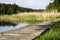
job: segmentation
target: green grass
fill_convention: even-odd
[[[41,35],[35,38],[34,40],[60,40],[60,21],[56,22],[55,23],[51,28]]]
[[[0,24],[4,24],[2,23],[7,24],[14,24],[25,23],[34,24],[32,23],[43,22],[35,17],[37,16],[32,15],[28,16],[19,16],[13,15],[15,16],[11,15],[4,15],[6,16],[1,16],[0,19]]]
[[[43,14],[36,12],[35,13],[33,12],[31,13],[22,13],[10,15],[0,15],[0,25],[11,24],[13,25],[21,23],[27,23],[31,24],[38,23],[45,21],[55,21],[60,20],[60,18],[56,18],[58,17],[60,17],[60,16],[59,16],[60,14],[58,15],[56,14],[58,13],[41,13]]]
[[[53,22],[57,22],[50,28],[50,30],[48,30],[45,33],[37,37],[34,40],[60,40],[60,14],[57,13],[57,14],[54,13],[42,13],[42,14],[41,13],[22,13],[22,14],[14,14],[14,15],[0,15],[0,25],[4,25],[4,24],[19,24],[19,23],[29,23],[29,24],[33,24],[33,23],[39,23],[39,22],[43,22],[43,21],[53,21]],[[58,15],[57,15],[58,14]]]

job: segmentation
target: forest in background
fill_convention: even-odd
[[[34,9],[21,7],[15,4],[6,4],[2,3],[4,4],[0,3],[0,15],[3,14],[10,14],[8,15],[13,14],[14,14],[22,12],[33,12],[44,11],[43,9],[37,10]]]
[[[10,14],[8,15],[12,14],[16,14],[22,12],[41,12],[45,11],[44,9],[37,9],[39,10],[34,9],[21,7],[15,4],[10,4],[0,3],[0,15],[3,14],[1,15],[6,14]],[[60,0],[52,0],[55,2],[50,3],[46,8],[46,11],[51,11],[55,11],[60,12]]]

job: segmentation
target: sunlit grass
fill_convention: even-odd
[[[5,23],[10,24],[14,24],[25,23],[34,24],[32,23],[37,23],[45,21],[51,21],[56,22],[56,24],[52,26],[52,28],[45,33],[40,36],[39,36],[33,40],[60,40],[60,17],[60,13],[56,13],[52,12],[51,13],[47,12],[24,12],[26,13],[21,13],[9,15],[0,15],[0,24],[7,24]],[[0,33],[0,36],[2,34],[3,36],[3,33]],[[59,22],[57,22],[58,20]]]
[[[10,15],[0,15],[0,22],[1,24],[5,22],[6,23],[18,24],[19,23],[30,23],[30,24],[34,23],[38,23],[44,21],[55,21],[60,20],[60,13],[56,13],[52,12],[51,13],[47,12],[24,12],[26,13],[21,13]]]
[[[50,30],[48,30],[44,33],[41,35],[40,35],[33,40],[60,40],[60,21],[58,21],[52,26],[51,26]]]

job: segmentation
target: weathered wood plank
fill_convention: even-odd
[[[51,24],[52,25],[54,24],[51,22],[43,22],[43,23],[32,25],[24,27],[19,29],[6,32],[5,32],[3,36],[0,36],[0,40],[31,40],[42,33],[43,32],[48,28],[49,28]],[[42,26],[41,27],[41,25],[42,25]],[[48,25],[49,25],[49,26],[48,26]]]

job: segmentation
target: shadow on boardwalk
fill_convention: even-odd
[[[43,40],[44,39],[44,40],[54,40],[55,39],[55,40],[60,40],[59,34],[60,34],[60,21],[56,21],[56,22],[54,22],[54,25],[53,24],[51,28],[49,28],[45,31],[44,32],[37,36],[34,39],[31,40],[38,40],[39,39],[39,40]],[[52,37],[53,34],[54,36]],[[46,36],[48,36],[47,38]],[[45,35],[47,35],[45,36]],[[53,33],[52,32],[53,32]],[[51,33],[52,33],[52,34]],[[55,33],[55,34],[54,34]],[[59,34],[58,33],[59,33]],[[51,34],[51,35],[50,34]],[[55,36],[56,35],[56,36]],[[50,38],[49,38],[50,37]],[[56,38],[56,39],[55,39]]]

